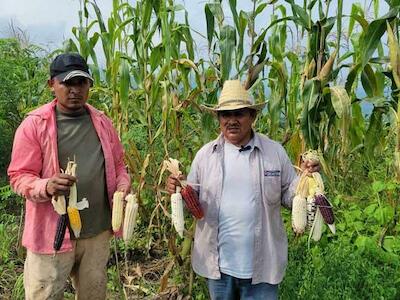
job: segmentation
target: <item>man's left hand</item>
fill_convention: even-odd
[[[321,168],[320,167],[320,163],[317,161],[310,160],[306,160],[301,163],[301,168],[306,175],[310,175],[314,172],[319,172]]]

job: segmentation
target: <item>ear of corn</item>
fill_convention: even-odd
[[[300,177],[295,192],[295,197],[293,198],[292,219],[292,225],[293,229],[296,234],[302,234],[307,227],[310,231],[310,237],[315,241],[320,240],[322,233],[324,220],[327,223],[331,231],[335,234],[335,227],[332,206],[324,195],[324,184],[320,173],[315,172],[308,176],[303,172]],[[317,151],[311,150],[306,152],[301,156],[304,161],[308,160],[315,162],[319,162],[319,155]],[[304,206],[305,208],[305,218],[304,215]],[[303,225],[305,221],[306,226]]]
[[[68,206],[66,212],[68,215],[70,226],[74,234],[75,238],[79,238],[82,227],[82,224],[80,215],[79,210],[89,207],[89,201],[85,198],[78,202],[77,186],[75,182],[70,188],[70,192],[68,198]],[[73,160],[69,160],[66,167],[65,174],[67,174],[76,177],[77,163]],[[65,202],[65,197],[64,200]]]
[[[318,207],[317,207],[314,221],[313,225],[311,229],[310,234],[311,236],[314,241],[318,241],[321,239],[323,226],[323,218]]]
[[[68,216],[65,212],[65,214],[59,216],[59,218],[57,224],[56,233],[53,245],[54,250],[58,251],[61,247],[63,242],[67,226],[68,220]]]
[[[328,226],[333,234],[337,233],[336,232],[334,221],[334,216],[332,206],[328,200],[324,195],[320,194],[315,196],[315,202],[320,211],[323,218],[325,222]]]
[[[82,225],[80,215],[78,209],[74,207],[68,207],[67,209],[69,220],[70,226],[73,231],[75,237],[78,238],[79,238]]]
[[[197,219],[202,219],[204,216],[204,214],[199,201],[197,193],[190,185],[186,185],[181,191],[181,193],[182,197],[185,202],[186,206],[193,216]]]
[[[57,196],[53,196],[52,199],[52,204],[54,208],[54,209],[59,215],[63,215],[66,214],[66,203],[65,196],[63,195],[59,195]]]
[[[180,188],[178,186],[177,188],[177,192],[171,195],[171,212],[172,222],[175,228],[175,229],[181,238],[183,237],[184,225],[183,205],[181,193],[179,192]]]
[[[293,200],[292,213],[292,227],[296,234],[300,234],[304,233],[307,223],[307,203],[306,198],[303,197],[299,195],[296,195]]]
[[[138,209],[138,205],[136,197],[136,195],[129,194],[126,198],[125,198],[127,202],[125,210],[123,229],[123,239],[126,243],[127,242],[131,239],[135,226],[136,222],[136,217]]]
[[[123,192],[117,191],[116,191],[113,196],[113,200],[112,219],[112,228],[114,232],[117,232],[120,228],[122,224],[123,216],[123,208],[124,204],[123,201]]]
[[[316,210],[315,200],[314,196],[311,196],[311,195],[307,197],[307,228],[310,229],[311,229],[312,226],[314,221]]]
[[[335,58],[336,58],[337,51],[335,50],[329,58],[325,64],[322,68],[320,72],[317,77],[321,82],[326,82],[329,78],[331,75]]]

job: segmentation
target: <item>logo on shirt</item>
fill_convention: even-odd
[[[280,170],[264,170],[264,176],[271,177],[279,177],[280,175]]]

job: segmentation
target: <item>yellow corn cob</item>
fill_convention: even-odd
[[[313,178],[317,184],[316,192],[323,194],[324,192],[324,184],[321,176],[319,172],[313,172],[312,175]]]
[[[123,229],[123,239],[125,242],[129,241],[132,236],[136,222],[136,217],[138,209],[138,205],[136,197],[136,195],[130,194],[124,199],[127,201],[125,211]]]
[[[308,183],[308,196],[314,196],[317,190],[318,186],[318,184],[314,178],[315,177],[307,177]]]
[[[176,193],[172,194],[171,197],[171,209],[172,221],[175,228],[180,237],[183,237],[184,226],[184,222],[182,197],[180,193],[180,187],[176,187]]]
[[[302,234],[305,230],[307,223],[307,199],[299,195],[296,195],[293,200],[292,215],[292,226],[296,234]]]
[[[112,228],[114,232],[117,232],[120,228],[122,224],[123,214],[123,205],[124,207],[123,198],[123,192],[117,191],[116,191],[113,196],[113,201],[112,220]]]
[[[82,225],[80,215],[78,209],[74,207],[68,207],[67,209],[69,220],[69,221],[71,228],[73,230],[75,238],[79,238]]]

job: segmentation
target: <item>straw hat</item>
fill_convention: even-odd
[[[216,106],[212,107],[201,105],[204,109],[211,112],[215,112],[229,110],[237,110],[243,108],[249,108],[258,111],[262,110],[266,103],[255,104],[253,99],[248,92],[244,87],[239,80],[226,80],[225,82]]]

